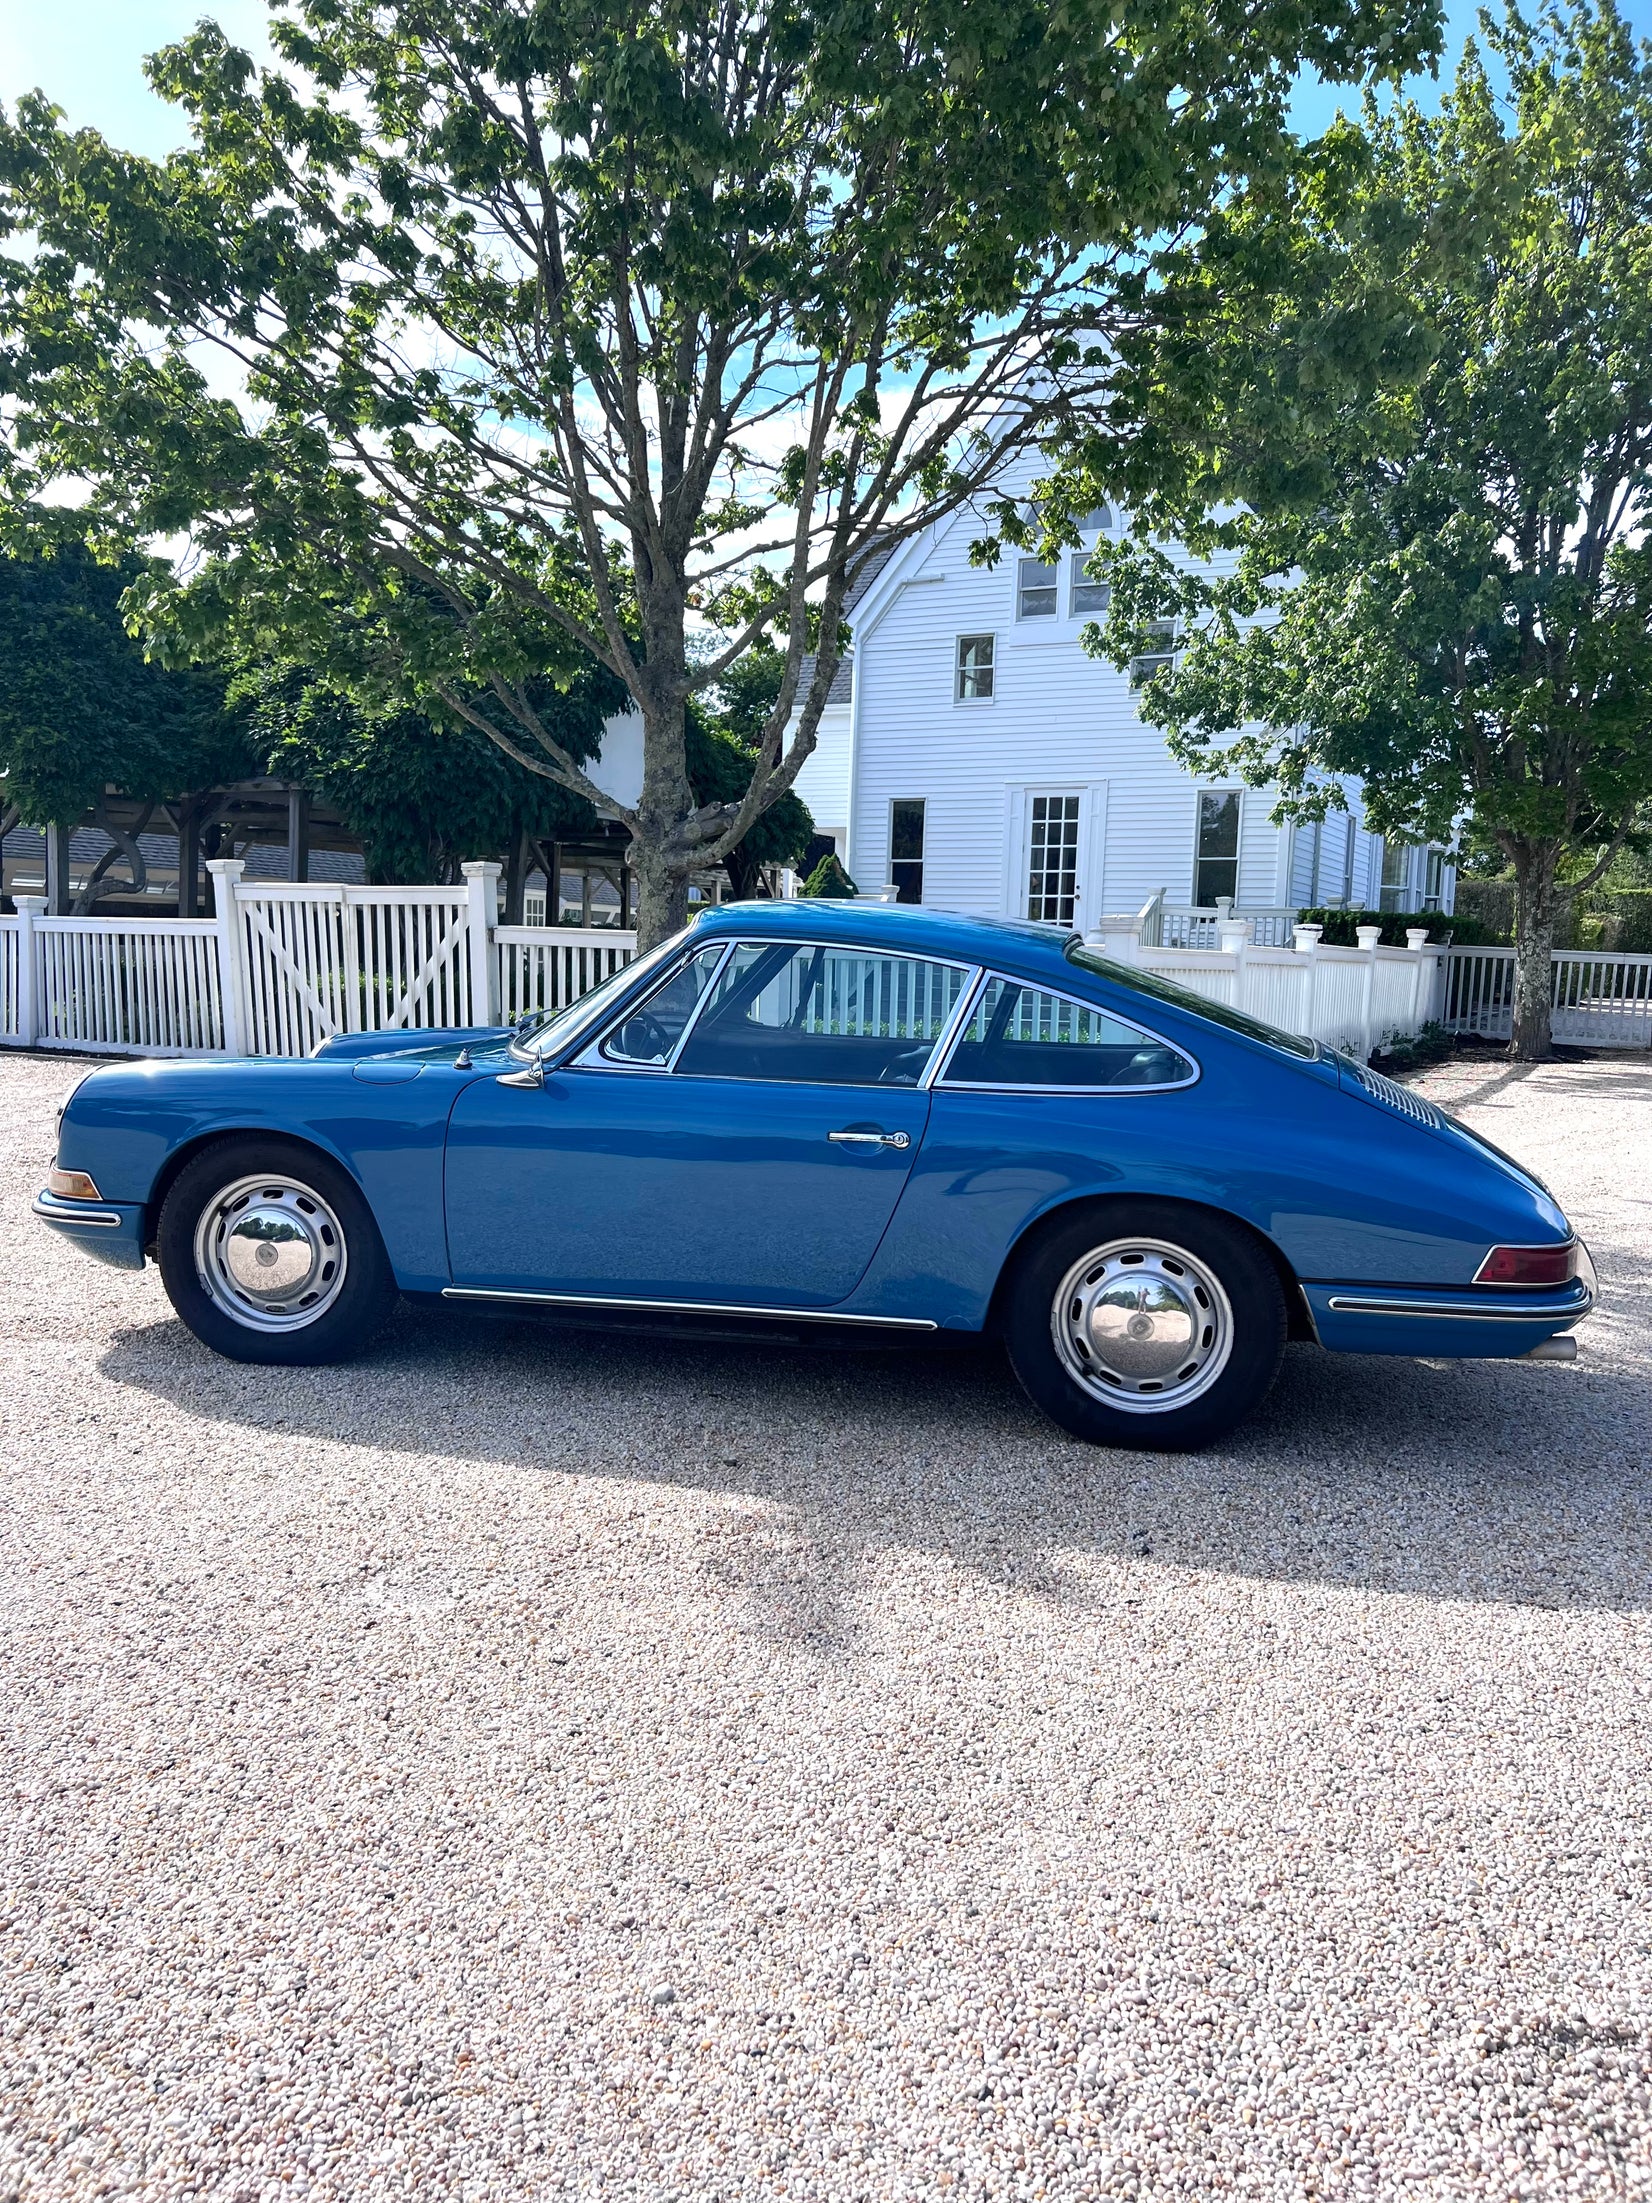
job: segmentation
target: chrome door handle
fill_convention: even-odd
[[[878,1146],[904,1150],[910,1146],[910,1136],[905,1131],[887,1132],[872,1130],[845,1129],[831,1132],[826,1137],[833,1144],[848,1144]]]

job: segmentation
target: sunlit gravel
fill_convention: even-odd
[[[1426,1089],[1543,1171],[1592,1241],[1607,1296],[1576,1367],[1345,1360],[1295,1348],[1270,1407],[1226,1449],[1194,1459],[1089,1452],[1038,1419],[994,1355],[818,1354],[557,1334],[407,1312],[367,1364],[323,1372],[256,1372],[215,1361],[174,1323],[157,1281],[94,1267],[28,1218],[68,1064],[0,1059],[0,2199],[761,2198],[1201,2196],[1634,2197],[1652,2192],[1652,1585],[1646,1505],[1652,1436],[1652,1068],[1645,1056],[1517,1071],[1491,1060],[1432,1073]]]

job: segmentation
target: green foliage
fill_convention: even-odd
[[[1280,814],[1311,818],[1342,801],[1335,775],[1361,776],[1371,825],[1386,834],[1448,842],[1464,815],[1520,880],[1522,954],[1544,955],[1556,907],[1582,883],[1555,880],[1568,852],[1594,868],[1652,784],[1652,63],[1610,3],[1579,0],[1531,28],[1513,10],[1486,34],[1512,87],[1501,101],[1473,44],[1437,117],[1408,102],[1308,146],[1291,177],[1245,192],[1166,271],[1151,323],[1125,341],[1118,409],[1147,423],[1134,438],[1103,434],[1074,449],[1080,474],[1133,496],[1140,533],[1110,562],[1111,612],[1096,645],[1120,665],[1142,651],[1151,620],[1178,622],[1182,651],[1142,692],[1143,710],[1189,767],[1278,786]],[[1181,571],[1152,536],[1175,531],[1208,562]],[[1517,1017],[1546,1018],[1546,993],[1523,978]]]
[[[859,896],[858,887],[846,871],[835,852],[827,852],[819,861],[801,887],[802,897],[822,899],[853,899]]]
[[[122,621],[123,591],[156,571],[152,563],[129,557],[114,565],[100,564],[82,543],[65,534],[30,556],[0,556],[0,807],[15,805],[25,823],[76,822],[112,788],[140,799],[171,799],[242,777],[258,769],[243,726],[225,707],[223,681],[206,672],[170,670],[147,661]]]
[[[187,531],[203,561],[186,583],[153,577],[140,611],[174,651],[199,652],[233,626],[239,656],[277,655],[334,677],[334,638],[362,621],[384,640],[381,705],[455,715],[633,831],[649,933],[695,869],[738,844],[802,766],[838,660],[844,594],[877,546],[972,498],[996,469],[1112,376],[1109,339],[1132,323],[1163,256],[1237,180],[1280,173],[1289,95],[1304,65],[1336,81],[1412,68],[1438,44],[1435,0],[977,0],[967,11],[932,0],[742,0],[718,10],[586,0],[292,0],[271,23],[283,70],[261,71],[210,23],[150,61],[151,82],[187,113],[193,144],[158,165],[117,151],[31,96],[0,130],[0,368],[17,434],[0,467],[13,506],[65,478],[90,485],[90,524],[124,541]],[[619,678],[646,720],[645,794],[628,810],[595,790],[531,697],[562,643]],[[742,794],[697,806],[686,763],[686,707],[773,639],[787,664]],[[685,626],[696,611],[721,635],[717,653],[692,661]]]
[[[1328,946],[1356,947],[1358,927],[1380,925],[1382,946],[1404,947],[1407,930],[1426,929],[1432,942],[1443,942],[1448,936],[1460,946],[1497,945],[1504,937],[1490,927],[1470,917],[1424,911],[1407,913],[1341,908],[1302,909],[1298,914],[1298,923],[1321,925],[1323,942]]]
[[[1413,1034],[1394,1033],[1373,1052],[1372,1062],[1380,1069],[1390,1074],[1414,1071],[1445,1060],[1451,1055],[1456,1045],[1454,1037],[1439,1022],[1429,1022]]]
[[[520,766],[465,722],[443,724],[415,710],[378,709],[302,669],[265,662],[239,675],[231,689],[272,772],[300,782],[325,797],[362,841],[371,878],[388,882],[453,881],[467,859],[505,856],[519,830],[542,839],[576,838],[596,832],[596,815],[582,799]],[[616,708],[617,683],[594,671],[570,690],[543,694],[540,704],[569,753],[582,761],[597,754],[606,713]]]

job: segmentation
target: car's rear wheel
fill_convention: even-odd
[[[1006,1282],[1002,1324],[1012,1364],[1029,1395],[1061,1426],[1089,1442],[1156,1450],[1182,1450],[1206,1444],[1230,1430],[1261,1403],[1278,1372],[1288,1325],[1279,1276],[1267,1251],[1244,1227],[1195,1208],[1124,1200],[1088,1207],[1033,1237]]]
[[[348,1359],[370,1343],[393,1308],[398,1292],[377,1227],[361,1191],[343,1169],[318,1152],[279,1140],[247,1137],[219,1141],[188,1162],[163,1203],[157,1235],[159,1265],[169,1297],[180,1318],[207,1346],[232,1359],[269,1364],[312,1365]]]

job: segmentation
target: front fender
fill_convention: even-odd
[[[398,1283],[406,1291],[438,1291],[449,1282],[442,1186],[446,1127],[454,1100],[471,1075],[432,1065],[393,1085],[367,1083],[356,1077],[353,1056],[333,1059],[124,1064],[97,1071],[79,1086],[61,1120],[58,1160],[62,1168],[86,1171],[110,1206],[141,1208],[145,1241],[153,1238],[160,1199],[182,1162],[208,1140],[235,1133],[262,1133],[306,1142],[332,1157],[357,1180],[376,1218]]]

